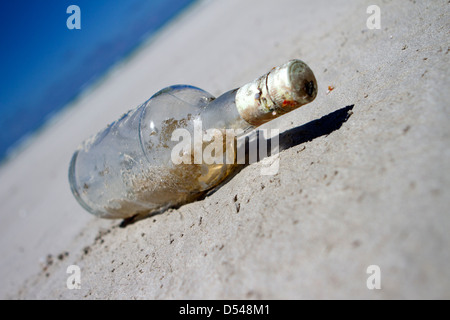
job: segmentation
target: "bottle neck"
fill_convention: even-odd
[[[203,128],[215,128],[220,130],[225,129],[241,129],[245,131],[254,127],[245,121],[241,116],[236,106],[236,94],[239,89],[233,89],[223,94],[210,102],[202,113]]]
[[[231,90],[225,93],[209,103],[205,110],[202,112],[204,121],[205,128],[229,129],[247,129],[257,127],[314,100],[317,94],[317,82],[311,69],[303,62],[299,60],[292,60],[284,64],[273,69],[264,75],[252,81],[237,89]]]
[[[242,86],[236,93],[236,106],[239,113],[245,121],[254,126],[258,126],[276,118],[314,100],[317,94],[317,82],[311,69],[303,62],[299,60],[292,60],[282,65],[277,67],[255,80]]]

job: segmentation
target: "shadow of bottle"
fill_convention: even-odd
[[[264,160],[266,158],[288,149],[313,140],[319,137],[328,135],[337,130],[346,122],[351,115],[354,105],[350,105],[333,112],[320,118],[309,122],[303,125],[285,131],[274,137],[266,138],[262,130],[256,129],[250,134],[245,137],[245,142],[243,142],[241,147],[245,153],[245,158],[237,163],[243,163],[224,181],[218,186],[213,189],[208,191],[206,195],[210,195],[218,190],[222,186],[230,181],[234,177],[244,168],[250,164]],[[264,152],[259,151],[264,144]],[[249,157],[252,150],[253,157]],[[251,146],[252,142],[254,145],[253,149]]]

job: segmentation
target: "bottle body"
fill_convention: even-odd
[[[73,155],[69,170],[69,180],[72,192],[79,203],[88,211],[97,216],[104,218],[127,218],[139,215],[145,215],[162,208],[179,205],[194,200],[208,190],[215,187],[237,168],[236,153],[236,139],[250,129],[266,122],[314,100],[317,93],[317,85],[313,73],[305,63],[299,60],[292,60],[274,69],[259,78],[237,89],[229,91],[216,99],[210,94],[198,88],[184,85],[172,86],[159,91],[143,104],[127,113],[93,137],[85,141]]]
[[[224,129],[250,127],[239,116],[234,105],[235,89],[217,99],[203,90],[189,86],[172,86],[160,91],[145,103],[127,113],[93,137],[85,141],[73,155],[69,170],[69,179],[72,191],[79,203],[88,211],[101,218],[125,218],[137,215],[142,215],[161,208],[178,205],[192,200],[223,181],[236,167],[234,161],[219,161],[215,163],[205,163],[202,156],[198,161],[194,156],[203,151],[207,143],[201,139],[198,144],[195,140],[196,131],[202,130],[201,134],[212,127],[222,133]],[[187,147],[180,156],[185,162],[174,161],[173,151],[180,143],[180,139],[174,139],[173,133],[178,129],[188,133],[183,142]],[[213,138],[221,141],[225,150],[234,152],[234,140],[227,142],[225,136]]]

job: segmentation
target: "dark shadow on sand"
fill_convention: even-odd
[[[350,105],[337,110],[329,114],[300,126],[288,130],[279,134],[279,152],[302,144],[313,140],[319,137],[328,135],[337,130],[346,122],[351,115],[354,105]],[[246,158],[245,164],[240,165],[229,177],[219,185],[212,189],[207,191],[199,196],[196,200],[201,200],[213,194],[232,179],[245,167],[249,164],[248,150],[250,150],[249,146],[249,139],[247,138],[245,142]],[[155,211],[144,217],[133,217],[123,220],[119,227],[124,227],[137,221],[166,212],[169,208],[165,208]],[[267,147],[267,150],[270,150],[273,143],[271,139],[260,138],[259,131],[256,132],[259,142],[266,143]],[[170,207],[175,209],[181,207],[183,204],[182,205]],[[257,161],[262,161],[265,157],[260,158],[258,157]],[[270,156],[270,151],[267,157]]]

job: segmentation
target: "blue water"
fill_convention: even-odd
[[[14,1],[2,1],[0,5],[0,161],[6,160],[25,138],[38,130],[56,113],[102,76],[115,64],[128,56],[143,42],[189,6],[194,0],[92,0],[48,0],[44,1],[30,0],[16,0]],[[80,9],[81,29],[68,30],[66,23],[71,14],[66,12],[69,5],[77,5]]]

